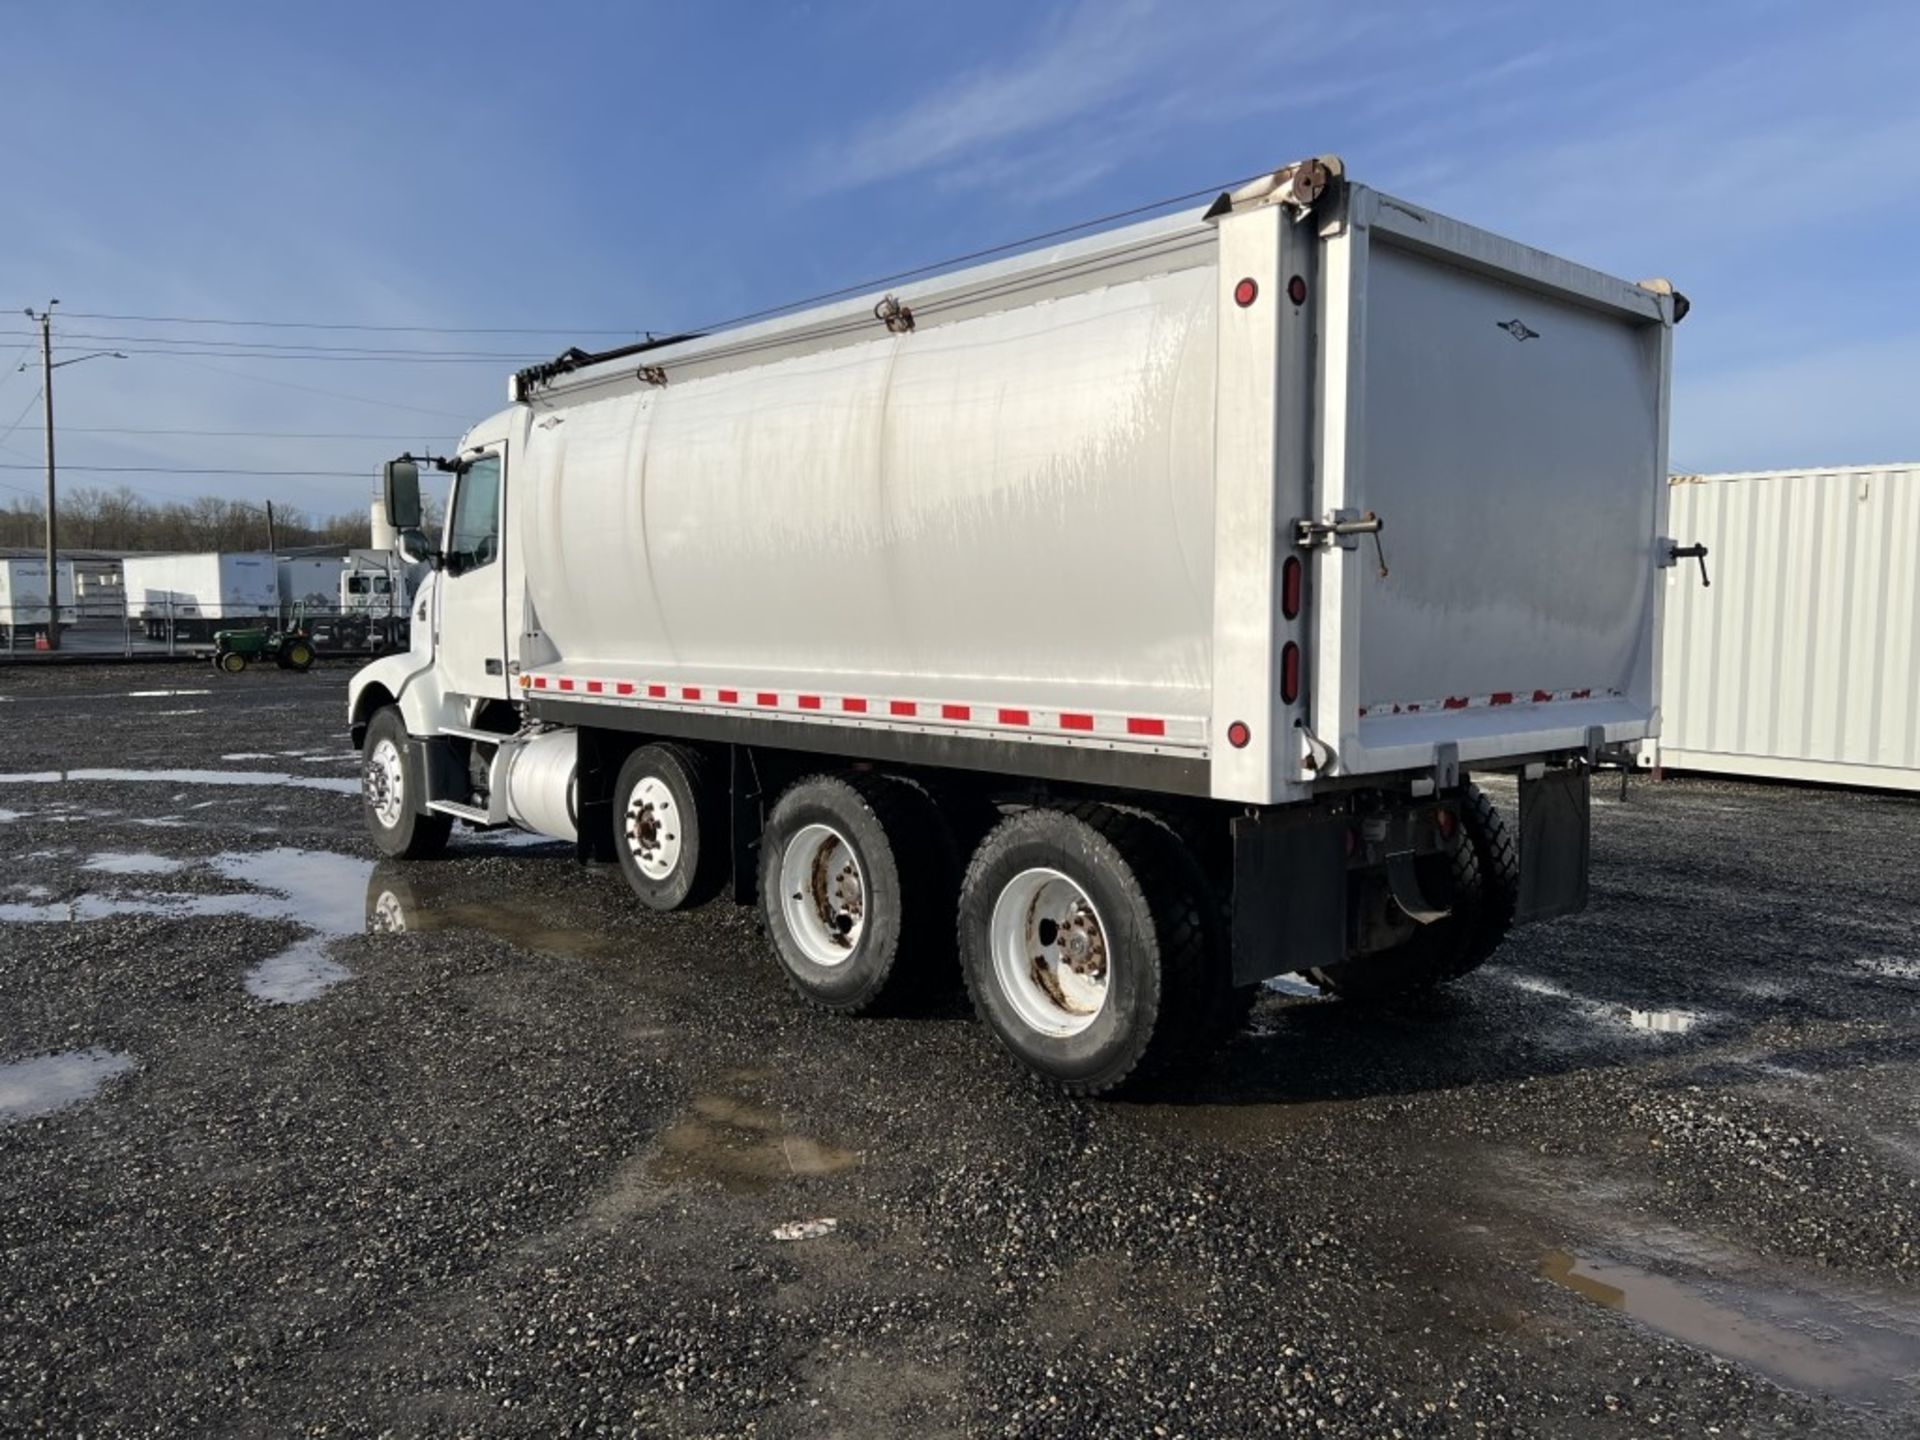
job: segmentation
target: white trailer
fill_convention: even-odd
[[[0,636],[10,645],[30,636],[36,629],[44,630],[49,620],[49,600],[45,559],[18,557],[0,557]],[[62,627],[73,625],[78,617],[74,593],[74,572],[71,563],[61,562],[57,569],[59,622]]]
[[[403,545],[436,566],[416,602],[412,650],[362,669],[348,698],[372,840],[389,855],[435,851],[456,821],[572,838],[582,856],[617,860],[641,903],[667,910],[723,884],[763,908],[777,961],[800,996],[832,1012],[865,1012],[936,981],[955,949],[978,1012],[1013,1056],[1071,1092],[1098,1093],[1202,1051],[1236,1026],[1261,979],[1300,970],[1338,994],[1383,995],[1452,980],[1481,962],[1512,925],[1585,905],[1589,770],[1656,731],[1660,574],[1682,552],[1665,533],[1669,334],[1686,303],[1664,282],[1618,281],[1350,183],[1331,158],[1286,167],[1211,206],[759,324],[552,362],[513,377],[510,406],[463,438],[444,536]],[[1469,778],[1474,769],[1519,772],[1518,841]],[[387,511],[402,529],[418,523],[417,466],[409,456],[387,467]]]
[[[280,599],[278,566],[274,555],[256,552],[128,555],[121,564],[129,618],[143,621],[149,639],[210,640],[215,630],[239,623],[278,619]]]

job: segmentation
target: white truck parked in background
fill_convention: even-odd
[[[1206,1050],[1236,1027],[1261,979],[1301,970],[1333,993],[1375,996],[1439,983],[1477,966],[1514,923],[1578,910],[1586,901],[1589,769],[1656,732],[1660,573],[1685,553],[1664,532],[1670,330],[1686,304],[1665,282],[1624,283],[1350,183],[1331,157],[1286,167],[1208,207],[746,327],[551,362],[513,377],[510,406],[464,437],[442,541],[405,532],[402,549],[436,567],[417,599],[411,651],[364,667],[349,692],[371,836],[391,856],[432,854],[458,821],[572,838],[582,858],[616,859],[641,903],[664,910],[694,903],[722,884],[762,906],[776,957],[799,995],[832,1012],[865,1012],[937,981],[956,950],[978,1014],[1016,1058],[1070,1092],[1093,1095]],[[387,466],[387,511],[402,528],[419,523],[417,461]],[[1519,773],[1517,835],[1468,779],[1474,769]]]

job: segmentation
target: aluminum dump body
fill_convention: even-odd
[[[1665,462],[1671,292],[1615,280],[1337,179],[1313,205],[1258,194],[836,305],[515,386],[518,404],[468,437],[506,455],[505,694],[854,729],[903,729],[941,742],[977,739],[1181,762],[1140,769],[1143,788],[1193,788],[1229,799],[1274,804],[1383,774],[1509,763],[1638,739],[1652,733],[1666,505]]]

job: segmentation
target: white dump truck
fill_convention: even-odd
[[[385,492],[406,553],[435,567],[415,601],[411,649],[359,671],[348,701],[372,842],[389,856],[430,856],[457,822],[569,838],[583,860],[617,861],[640,904],[669,911],[726,888],[762,909],[775,958],[802,999],[846,1015],[900,1003],[960,968],[979,1016],[1017,1060],[1072,1093],[1097,1094],[1204,1052],[1236,1028],[1262,979],[1301,971],[1333,994],[1380,997],[1465,975],[1517,924],[1581,909],[1587,897],[1589,772],[1656,731],[1660,573],[1688,553],[1664,534],[1670,332],[1686,305],[1667,283],[1616,280],[1349,182],[1331,157],[1291,165],[1199,209],[763,322],[596,354],[575,351],[512,378],[509,405],[437,464],[455,475],[443,536],[420,534],[417,459],[389,464]],[[1519,814],[1503,819],[1469,776],[1514,771]]]

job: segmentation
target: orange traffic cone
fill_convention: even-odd
[[[50,648],[46,632],[36,632],[36,635],[34,647],[36,651],[48,651]]]

